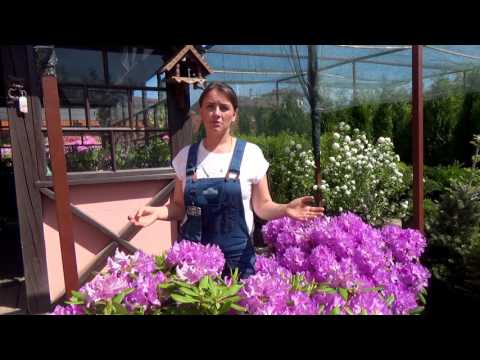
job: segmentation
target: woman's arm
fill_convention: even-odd
[[[157,215],[158,220],[172,220],[183,221],[185,214],[184,195],[182,182],[177,176],[176,178],[173,203],[172,201],[169,205],[164,206],[165,210],[159,212],[158,217]]]
[[[314,218],[318,216],[322,216],[324,211],[323,207],[317,207],[311,206],[314,199],[312,196],[307,196],[296,199],[287,204],[279,204],[272,201],[268,186],[267,178],[264,176],[259,183],[252,185],[252,203],[255,213],[261,218],[268,221],[276,219],[284,216],[288,216],[297,220],[306,220]]]

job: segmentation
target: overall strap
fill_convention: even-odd
[[[198,149],[200,142],[201,141],[198,141],[190,146],[188,154],[188,157],[186,165],[186,175],[187,177],[192,176],[196,173],[197,165],[197,159]]]
[[[235,177],[238,179],[240,172],[240,168],[246,144],[246,141],[239,139],[237,139],[229,168],[227,172],[226,177],[227,179],[230,173],[234,173],[238,176]]]

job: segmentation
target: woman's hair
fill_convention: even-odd
[[[199,104],[201,107],[205,96],[212,90],[216,90],[220,92],[226,96],[233,106],[234,110],[236,111],[238,107],[238,101],[237,96],[235,92],[230,86],[225,83],[221,82],[213,81],[214,82],[209,82],[205,89],[203,91],[199,98]]]

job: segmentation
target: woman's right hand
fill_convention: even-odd
[[[150,226],[152,224],[158,219],[158,210],[159,208],[149,206],[145,206],[140,208],[139,208],[135,214],[136,215],[129,215],[128,218],[131,223],[137,226],[144,227]]]

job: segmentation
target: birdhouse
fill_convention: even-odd
[[[201,55],[195,48],[193,45],[186,45],[160,69],[159,73],[165,73],[166,81],[169,82],[174,82],[180,84],[194,85],[195,88],[203,88],[203,84],[206,80],[205,77],[213,72]]]

